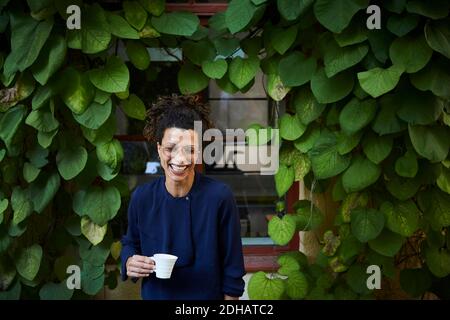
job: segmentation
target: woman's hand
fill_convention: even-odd
[[[138,278],[147,277],[153,272],[155,268],[155,264],[153,260],[148,257],[139,255],[134,255],[128,259],[126,263],[127,276]]]

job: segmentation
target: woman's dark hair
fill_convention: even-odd
[[[143,132],[144,137],[151,142],[157,142],[161,143],[165,130],[169,128],[177,128],[189,130],[190,129],[194,130],[194,121],[202,121],[202,131],[212,127],[212,124],[209,118],[210,110],[209,106],[205,103],[201,102],[198,96],[188,95],[182,96],[174,94],[170,96],[162,96],[158,97],[156,102],[147,110],[146,115],[145,126]]]

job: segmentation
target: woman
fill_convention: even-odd
[[[194,121],[201,121],[204,128],[210,128],[209,109],[193,97],[187,96],[161,97],[148,111],[144,135],[149,141],[156,142],[161,165],[165,175],[149,183],[137,187],[132,196],[128,210],[128,230],[122,241],[122,277],[124,281],[129,276],[134,279],[142,278],[141,294],[143,299],[238,299],[244,291],[244,282],[242,278],[245,274],[240,233],[239,217],[234,196],[227,185],[195,172],[195,164],[202,151],[197,147],[200,136],[194,130]],[[149,257],[156,253],[168,253],[178,257],[170,279],[156,279],[154,272],[155,264]]]

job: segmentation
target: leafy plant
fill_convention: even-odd
[[[181,93],[196,93],[206,88],[212,79],[226,93],[245,92],[252,87],[259,69],[267,76],[267,94],[276,101],[285,100],[289,102],[286,114],[281,116],[277,125],[281,135],[280,168],[274,179],[281,200],[294,182],[304,180],[306,186],[316,186],[312,192],[329,191],[339,207],[333,225],[320,236],[321,250],[311,264],[301,252],[286,252],[278,258],[279,269],[273,273],[256,272],[249,284],[250,299],[352,299],[374,297],[366,286],[366,267],[371,264],[380,265],[385,281],[393,281],[396,269],[401,269],[399,282],[403,290],[413,298],[431,290],[442,297],[449,296],[440,288],[450,274],[450,160],[449,67],[450,47],[448,3],[444,1],[384,1],[380,3],[383,19],[382,30],[368,30],[365,26],[367,0],[266,0],[231,0],[227,10],[210,17],[208,27],[201,26],[197,16],[184,12],[164,12],[164,1],[123,1],[110,11],[100,4],[80,4],[82,11],[81,30],[66,30],[65,1],[0,1],[0,10],[0,99],[0,298],[79,298],[97,294],[106,283],[113,289],[118,270],[106,272],[105,265],[118,263],[118,243],[114,241],[111,227],[128,195],[126,183],[119,173],[123,156],[121,144],[114,137],[116,127],[115,110],[120,107],[129,118],[144,119],[146,103],[132,83],[130,74],[142,73],[148,79],[155,79],[155,71],[147,50],[151,47],[184,49],[177,80]],[[281,206],[269,225],[269,234],[277,244],[287,244],[296,232],[322,229],[324,216],[311,202],[301,200],[289,214]],[[77,263],[82,269],[82,291],[65,290],[66,267]],[[114,53],[121,45],[129,61]],[[271,140],[262,138],[251,143],[263,144]],[[235,54],[241,47],[246,56]]]

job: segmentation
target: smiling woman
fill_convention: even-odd
[[[201,152],[198,142],[199,135],[194,131],[194,121],[201,121],[204,129],[211,127],[209,119],[209,108],[194,97],[188,96],[160,97],[148,111],[144,131],[145,138],[151,142],[156,142],[159,156],[164,175],[156,180],[139,186],[134,191],[128,210],[128,229],[122,240],[122,278],[142,278],[141,296],[145,299],[238,299],[244,292],[244,264],[240,234],[239,214],[233,194],[227,185],[195,171],[195,165]],[[177,259],[170,279],[161,279],[153,275],[159,264],[150,257],[158,253],[174,254]]]

